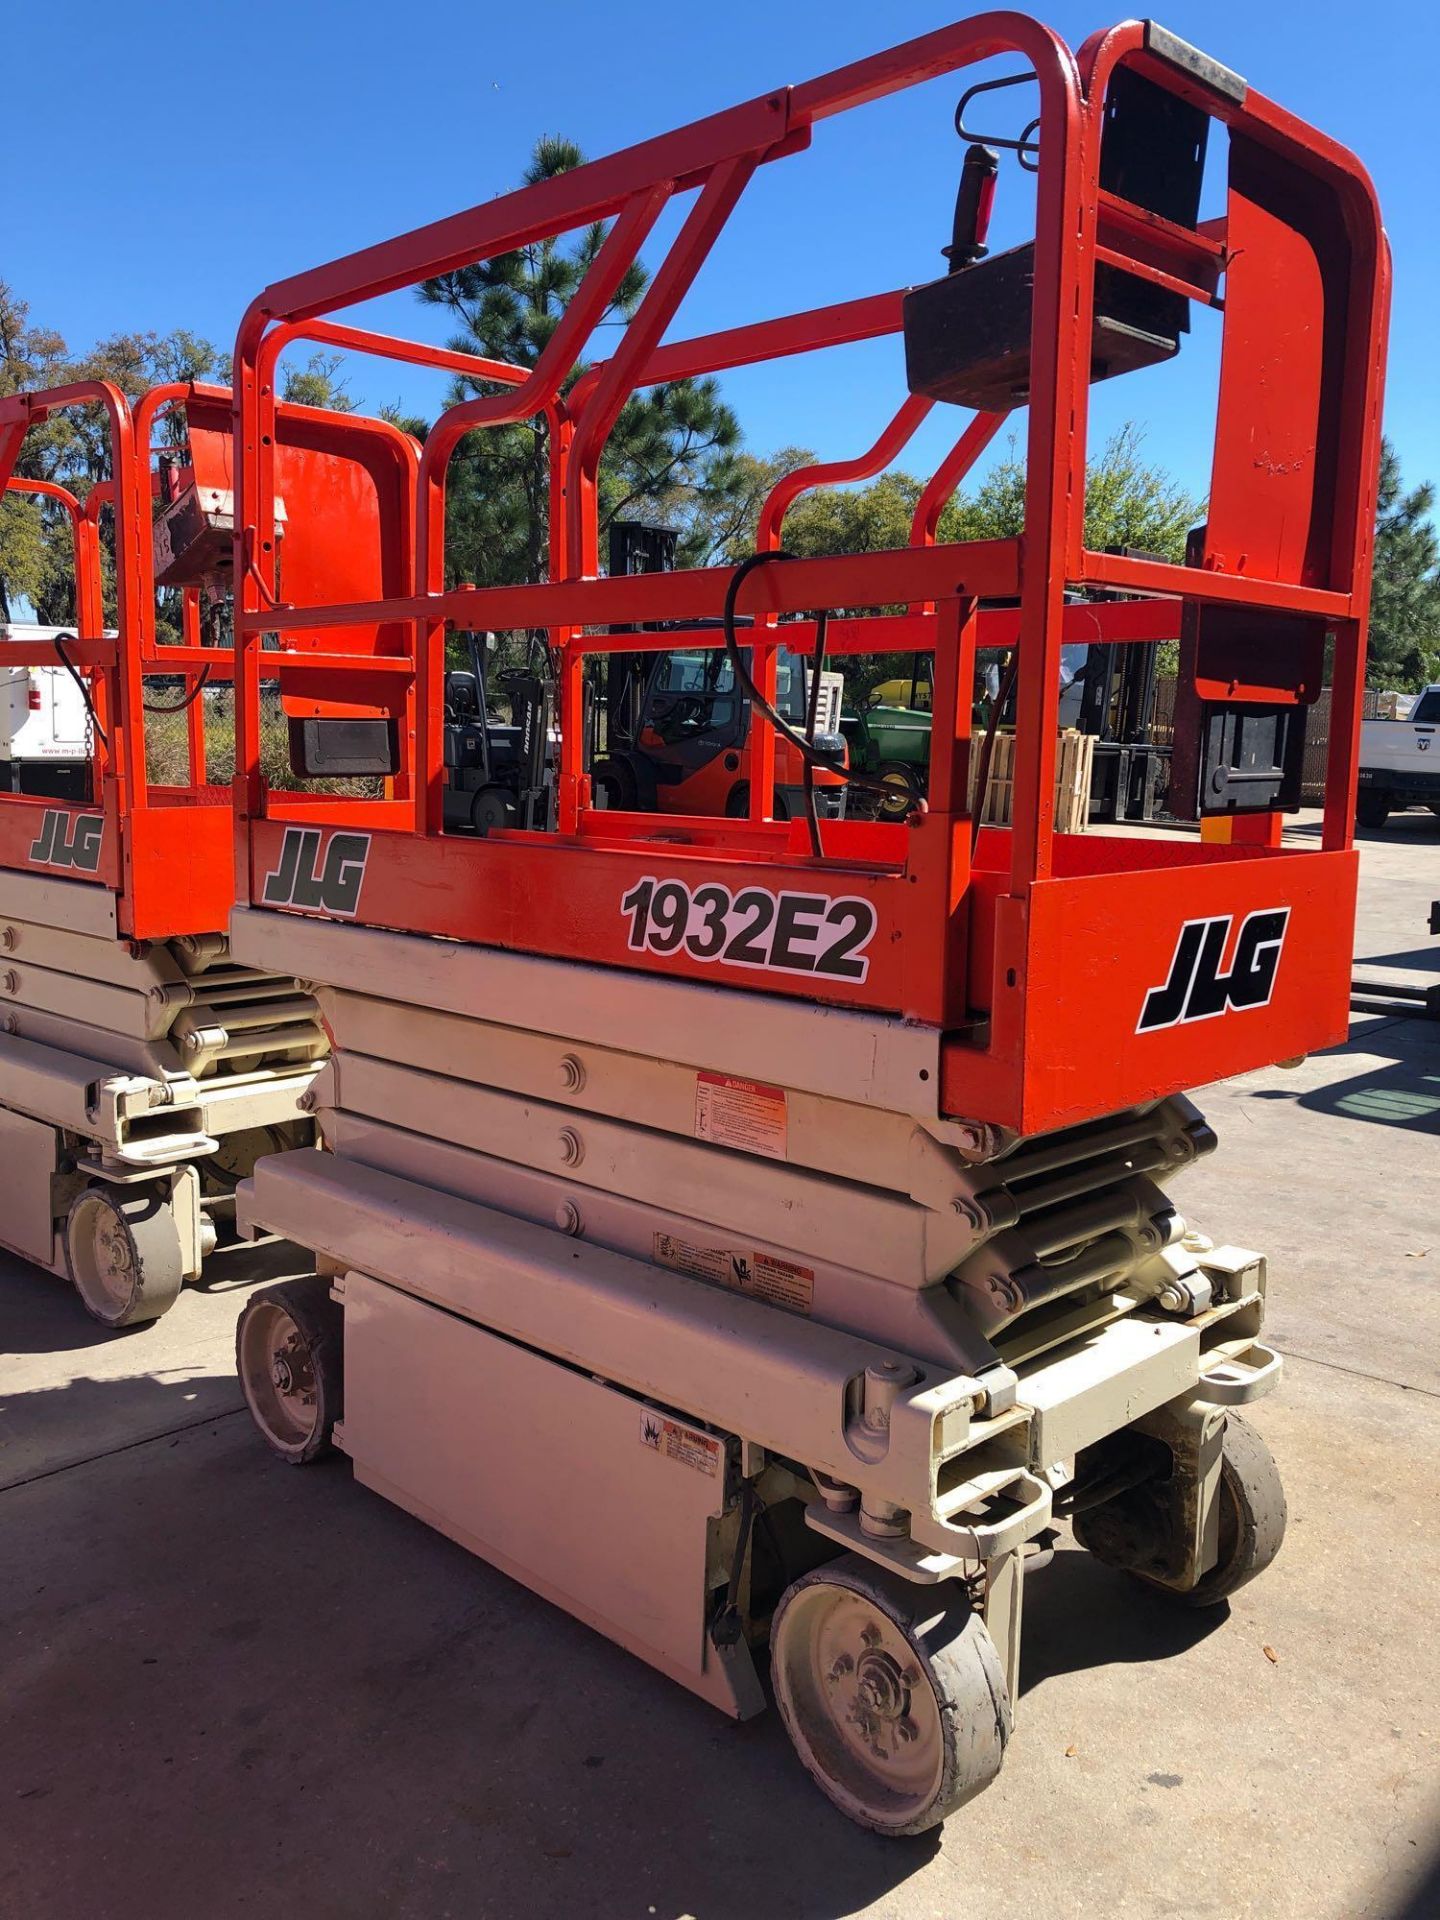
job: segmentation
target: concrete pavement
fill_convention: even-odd
[[[281,1909],[314,1920],[511,1920],[511,1916],[741,1917],[1026,1915],[1413,1920],[1440,1914],[1440,1787],[1439,1553],[1433,1519],[1440,1446],[1440,1029],[1411,1020],[1357,1020],[1349,1045],[1292,1070],[1249,1075],[1202,1095],[1222,1148],[1176,1187],[1180,1207],[1208,1230],[1272,1255],[1272,1333],[1289,1358],[1285,1385],[1256,1415],[1286,1474],[1292,1529],[1277,1565],[1218,1616],[1177,1613],[1067,1546],[1030,1585],[1018,1730],[998,1784],[936,1836],[887,1844],[849,1827],[808,1785],[773,1714],[736,1728],[605,1641],[351,1482],[343,1461],[299,1473],[267,1457],[239,1407],[231,1350],[235,1313],[252,1286],[286,1268],[285,1248],[238,1251],[155,1327],[115,1339],[94,1328],[58,1284],[17,1266],[0,1280],[0,1686],[0,1914],[26,1920],[219,1920]],[[1424,915],[1440,888],[1440,823],[1410,814],[1365,841],[1360,954],[1417,983],[1440,974]]]

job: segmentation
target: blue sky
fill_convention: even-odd
[[[189,327],[229,346],[244,305],[268,281],[494,195],[512,185],[537,134],[565,133],[594,156],[961,17],[964,5],[923,0],[734,0],[709,8],[545,0],[493,12],[447,0],[247,0],[196,7],[173,0],[72,0],[64,8],[26,1],[7,18],[7,176],[0,208],[0,274],[77,348],[115,329]],[[1294,111],[1355,148],[1376,175],[1397,268],[1386,421],[1410,480],[1440,476],[1440,408],[1435,316],[1440,310],[1439,10],[1407,0],[1377,0],[1363,9],[1331,0],[1168,0],[1159,18]],[[960,149],[949,123],[957,87],[947,80],[821,126],[812,151],[757,175],[673,332],[693,333],[920,279],[941,271]],[[725,377],[754,449],[797,443],[840,458],[867,446],[904,393],[898,342],[890,341]],[[1180,367],[1135,376],[1094,389],[1092,443],[1128,418],[1146,423],[1149,453],[1200,494],[1205,491],[1216,363],[1213,316],[1200,314]],[[438,378],[357,361],[350,388],[367,405],[396,399],[430,414],[441,404]],[[443,338],[443,317],[396,295],[362,317],[391,331]],[[1009,162],[1002,173],[995,238],[1019,237],[1032,218],[1025,180]],[[1118,17],[1059,0],[1037,11],[1073,44]],[[927,471],[961,422],[939,408],[902,462]],[[1028,116],[1019,93],[998,96],[999,127]],[[672,220],[646,252],[655,260]]]

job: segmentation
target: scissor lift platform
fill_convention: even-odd
[[[261,1154],[311,1141],[310,1086],[327,1045],[314,1002],[290,977],[235,963],[225,926],[235,893],[232,793],[207,770],[206,699],[234,680],[231,649],[201,645],[199,592],[213,566],[215,524],[224,523],[223,559],[229,569],[230,394],[196,385],[155,388],[133,410],[114,387],[91,382],[0,400],[0,481],[13,495],[43,498],[70,520],[74,545],[74,630],[56,640],[0,639],[0,665],[71,674],[79,683],[89,721],[83,800],[0,793],[0,1140],[5,1145],[0,1243],[74,1283],[91,1314],[114,1328],[148,1321],[167,1309],[233,1219],[235,1188]],[[285,407],[280,418],[281,478],[298,507],[319,474],[330,513],[355,513],[345,482],[369,458],[404,481],[414,468],[411,446],[392,428]],[[109,428],[110,473],[82,501],[57,484],[16,476],[28,432],[77,409],[99,410]],[[174,505],[195,520],[188,553],[174,548],[175,514],[158,521],[171,585],[182,590],[183,642],[157,643],[155,558],[151,537],[151,437],[162,420],[183,425],[157,448],[181,482]],[[147,763],[147,715],[183,715],[186,778],[159,780]],[[106,620],[101,513],[113,516],[114,621]],[[291,551],[297,577],[306,579],[306,535]],[[325,575],[362,586],[368,574]]]
[[[314,1249],[314,1278],[254,1298],[236,1334],[241,1386],[271,1447],[300,1464],[338,1442],[363,1479],[740,1717],[759,1708],[765,1647],[777,1700],[804,1764],[847,1814],[887,1834],[922,1830],[994,1778],[1012,1727],[1024,1583],[1066,1517],[1087,1549],[1184,1604],[1218,1604],[1279,1550],[1285,1506],[1273,1460],[1237,1411],[1276,1384],[1280,1360],[1263,1343],[1265,1260],[1189,1228],[1165,1187],[1215,1142],[1185,1090],[1332,1042],[1344,1033],[1356,863],[1351,841],[1389,265],[1371,184],[1353,157],[1151,22],[1127,22],[1072,53],[1035,21],[1004,13],[956,25],[265,289],[243,320],[236,346],[237,813],[242,872],[232,951],[244,964],[293,972],[315,996],[335,1048],[314,1089],[323,1153],[270,1156],[241,1190],[241,1219]],[[687,340],[665,340],[676,311],[756,170],[800,156],[831,118],[1007,52],[1039,82],[1036,234],[1026,261],[986,260],[968,161],[946,278]],[[599,220],[606,236],[538,365],[480,369],[493,390],[448,409],[427,438],[415,473],[412,586],[380,597],[296,596],[274,576],[274,364],[293,339],[446,367],[451,356],[327,318],[352,304]],[[910,391],[867,453],[786,476],[761,510],[757,555],[740,567],[601,578],[597,473],[605,443],[629,394],[657,383],[903,333]],[[741,676],[740,621],[756,718],[748,818],[657,817],[595,806],[585,722],[587,658],[718,643]],[[1173,356],[1195,305],[1224,315],[1209,517],[1183,566],[1087,549],[1083,518],[1088,385]],[[929,804],[901,821],[771,819],[780,645],[810,661],[893,651],[934,656]],[[1201,836],[1092,840],[1053,829],[1060,648],[1076,636],[1144,646],[1178,639],[1186,694],[1176,748]],[[443,835],[442,689],[449,632],[544,632],[560,695],[556,830]],[[551,459],[549,578],[531,586],[454,587],[445,579],[445,470],[465,433],[542,420]],[[893,460],[938,402],[978,407],[922,493],[905,547],[802,561],[783,554],[784,513],[809,486],[866,478]],[[386,743],[383,795],[279,794],[262,777],[257,723],[261,675]],[[1023,539],[937,545],[941,509],[1008,415],[1024,404],[1028,484]],[[982,831],[970,811],[976,654],[1006,649],[1016,697],[1013,825]],[[1330,636],[1333,726],[1321,846],[1284,849],[1279,825]],[[610,358],[570,374],[667,203],[696,197]],[[1229,140],[1224,214],[1199,218],[1200,168],[1213,127]]]

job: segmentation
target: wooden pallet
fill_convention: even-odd
[[[1092,773],[1094,738],[1072,730],[1062,730],[1057,737],[1055,820],[1056,832],[1077,833],[1087,829]],[[998,733],[994,742],[982,820],[987,825],[1010,825],[1013,811],[1015,736],[1010,733]],[[973,809],[975,784],[981,747],[977,737],[972,749],[970,802]]]

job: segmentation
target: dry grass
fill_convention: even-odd
[[[188,737],[188,711],[146,713],[145,721],[147,779],[154,785],[188,786],[191,782]],[[206,758],[206,783],[213,786],[230,785],[235,766],[235,724],[232,694],[227,690],[212,698],[201,695],[205,726]],[[290,769],[286,724],[277,700],[262,703],[261,736],[261,766],[269,786],[294,790],[303,784]],[[173,697],[167,693],[157,696],[167,702]]]

